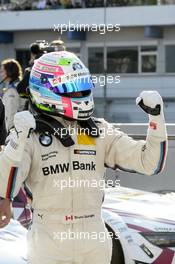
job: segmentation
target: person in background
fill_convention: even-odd
[[[65,51],[66,50],[65,43],[60,39],[56,40],[53,40],[50,44],[50,46],[55,48],[55,51]]]
[[[5,113],[4,106],[1,99],[0,100],[0,151],[1,149],[1,145],[2,147],[5,143],[5,141],[7,134],[5,123]]]
[[[47,5],[50,9],[54,9],[61,8],[60,0],[49,0],[47,1]]]
[[[42,10],[46,9],[46,0],[39,0],[37,4],[37,9]]]
[[[39,58],[39,57],[43,55],[43,51],[40,49],[40,45],[37,43],[32,43],[30,47],[30,56],[29,67],[25,69],[24,75],[22,80],[17,84],[17,91],[21,98],[28,98],[27,87],[28,89],[29,84],[29,80],[30,76],[31,68],[33,65],[35,60]],[[25,106],[26,110],[28,108],[27,105]]]
[[[24,103],[19,96],[16,87],[19,82],[22,78],[22,69],[19,63],[19,62],[14,59],[7,59],[1,62],[0,74],[2,79],[3,86],[2,93],[2,100],[5,107],[5,118],[6,128],[8,132],[13,126],[13,122],[14,116],[18,111],[22,111],[24,106]]]
[[[74,8],[78,8],[82,7],[82,0],[71,0],[72,6]]]
[[[44,54],[44,50],[42,50],[39,43],[32,43],[30,47],[30,51],[31,55],[29,63],[30,66],[29,67],[25,69],[25,71],[23,79],[19,82],[17,86],[17,90],[20,96],[20,97],[24,98],[28,98],[28,91],[29,81],[31,69],[33,65],[35,60],[39,58]],[[50,43],[50,47],[54,48],[55,51],[62,51],[66,50],[65,44],[62,40],[58,39],[59,40],[54,40]],[[28,109],[28,106],[27,103],[25,109]]]
[[[44,52],[41,50],[40,45],[39,43],[35,42],[36,43],[32,43],[30,46],[30,57],[29,66],[32,67],[33,65],[35,60],[39,58],[39,57],[43,55]]]
[[[61,5],[65,8],[72,8],[72,5],[71,0],[60,0]]]

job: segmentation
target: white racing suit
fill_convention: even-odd
[[[27,140],[23,157],[22,162],[16,163],[9,159],[6,155],[5,151],[0,154],[0,175],[0,196],[5,197],[11,197],[17,194],[24,180],[33,193],[33,205],[34,210],[32,227],[28,235],[29,250],[28,263],[33,264],[109,264],[111,257],[111,239],[107,235],[103,220],[101,218],[101,208],[104,192],[99,182],[103,179],[105,167],[116,168],[118,167],[130,171],[136,171],[141,173],[150,175],[159,173],[163,169],[166,155],[166,146],[167,140],[165,124],[163,120],[160,121],[156,128],[151,125],[148,130],[146,141],[136,141],[126,135],[113,127],[102,119],[97,124],[100,129],[101,135],[98,139],[86,135],[73,133],[72,138],[76,143],[70,147],[64,147],[59,140],[52,136],[52,143],[47,137],[43,139],[38,133],[33,132]],[[77,121],[69,122],[60,118],[60,122],[65,126],[71,125],[74,129],[77,129]],[[100,238],[102,234],[106,234],[106,239],[102,242]]]

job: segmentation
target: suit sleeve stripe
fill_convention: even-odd
[[[15,187],[16,179],[18,168],[16,167],[12,167],[10,171],[9,177],[8,180],[7,190],[6,194],[6,198],[13,198],[14,191]]]
[[[166,152],[166,141],[162,142],[161,141],[160,150],[160,158],[158,164],[158,166],[155,171],[154,174],[157,174],[161,172],[163,168],[165,160]]]

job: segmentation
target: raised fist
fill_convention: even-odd
[[[136,100],[136,104],[140,106],[145,112],[151,115],[160,115],[163,110],[163,102],[162,98],[158,92],[156,91],[143,91]]]

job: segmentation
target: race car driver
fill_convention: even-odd
[[[157,174],[162,171],[166,157],[167,136],[163,110],[163,102],[161,96],[156,92],[142,92],[136,102],[149,113],[149,126],[146,141],[136,141],[121,132],[102,119],[96,119],[92,118],[94,107],[92,92],[94,86],[88,70],[76,55],[65,51],[45,54],[36,61],[32,69],[30,80],[30,90],[31,106],[30,111],[16,113],[14,121],[15,128],[9,137],[9,141],[0,156],[0,178],[0,195],[4,198],[4,202],[15,197],[24,181],[33,194],[33,225],[28,234],[28,263],[33,264],[92,264],[109,264],[111,257],[111,240],[106,231],[101,215],[101,209],[104,193],[98,182],[103,179],[105,167],[118,168],[130,171],[135,171],[149,175]],[[2,205],[0,209],[2,217],[0,222],[2,226],[6,218],[6,207]],[[102,233],[106,234],[106,238],[102,243],[99,237]]]
[[[5,107],[5,118],[6,128],[8,132],[13,126],[13,122],[14,116],[18,111],[22,111],[24,107],[25,102],[24,99],[20,98],[16,89],[17,84],[18,84],[22,77],[22,70],[21,66],[17,60],[13,59],[7,59],[1,62],[0,74],[2,78],[1,85],[3,82],[4,88],[3,86],[3,91],[2,100]]]

